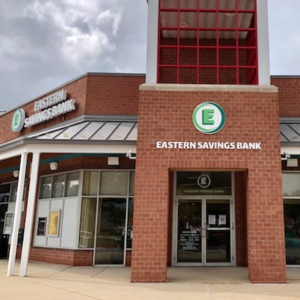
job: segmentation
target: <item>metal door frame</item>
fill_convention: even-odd
[[[236,266],[236,242],[235,219],[235,208],[234,193],[235,189],[234,180],[234,172],[231,172],[232,190],[232,196],[176,196],[176,185],[177,171],[174,171],[174,183],[173,188],[174,192],[173,203],[173,217],[172,252],[172,261],[171,259],[172,266]],[[206,219],[206,204],[207,200],[229,200],[230,204],[230,240],[231,254],[230,252],[231,260],[229,263],[206,263],[206,241],[205,237],[202,237],[201,245],[202,249],[202,263],[177,263],[178,231],[178,204],[179,200],[193,200],[202,202],[202,228]]]

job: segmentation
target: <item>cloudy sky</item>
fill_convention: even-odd
[[[10,110],[78,76],[88,72],[104,72],[145,73],[147,7],[146,0],[0,0],[0,109]],[[276,75],[300,75],[300,0],[269,0],[270,46],[271,74]]]

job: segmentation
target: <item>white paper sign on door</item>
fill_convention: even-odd
[[[219,215],[219,225],[226,225],[226,215]]]
[[[215,225],[216,223],[216,215],[209,215],[209,219],[208,222],[209,220],[209,225]]]

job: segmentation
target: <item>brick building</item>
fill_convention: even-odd
[[[131,265],[131,282],[166,282],[168,266],[248,266],[250,281],[254,283],[284,283],[286,279],[286,266],[300,266],[300,180],[298,163],[300,132],[299,105],[300,77],[269,77],[269,60],[267,0],[153,0],[148,2],[149,17],[148,26],[147,75],[89,73],[57,88],[15,110],[1,116],[0,143],[0,204],[2,241],[9,238],[9,257],[8,276],[14,273],[14,255],[21,257],[20,276],[26,276],[28,259],[70,265]]]

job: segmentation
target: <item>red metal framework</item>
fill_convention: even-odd
[[[256,0],[160,0],[159,6],[158,59],[158,83],[214,84],[258,84],[257,32],[256,8]]]

